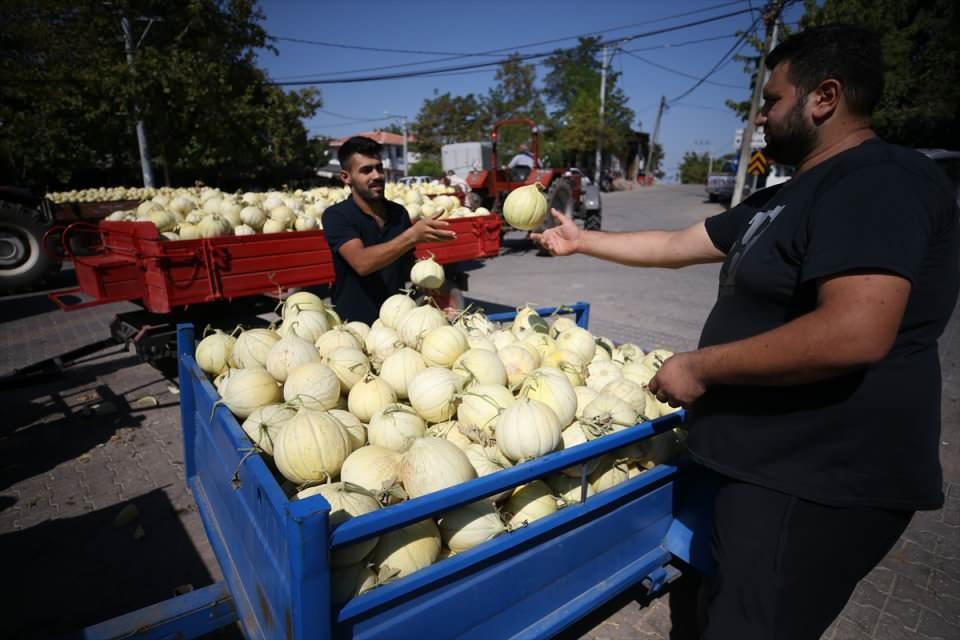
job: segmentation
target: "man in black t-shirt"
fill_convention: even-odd
[[[941,382],[937,346],[958,296],[958,213],[948,180],[931,161],[915,152],[885,143],[870,129],[870,114],[883,93],[883,65],[877,36],[857,27],[831,26],[807,30],[782,42],[766,60],[771,71],[756,124],[765,126],[768,155],[780,163],[798,167],[792,181],[756,193],[735,208],[683,230],[606,233],[580,230],[556,211],[560,225],[535,238],[556,256],[577,252],[634,266],[677,267],[701,263],[721,263],[717,301],[705,324],[698,350],[668,358],[648,386],[661,401],[688,408],[691,428],[689,446],[693,458],[719,475],[713,531],[715,574],[705,582],[704,639],[818,638],[842,609],[858,581],[880,561],[904,531],[914,511],[940,508],[943,500],[939,450]]]
[[[416,243],[448,240],[456,237],[446,221],[422,218],[412,225],[405,207],[384,198],[385,178],[381,156],[383,146],[368,137],[352,137],[341,146],[337,154],[341,167],[340,177],[351,189],[351,197],[326,209],[322,215],[323,231],[333,254],[335,277],[332,299],[338,314],[346,320],[371,323],[378,317],[380,307],[386,298],[402,289],[409,278]]]

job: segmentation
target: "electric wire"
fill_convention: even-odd
[[[354,45],[281,36],[268,36],[274,40],[325,47],[387,53],[398,53],[418,55],[433,55],[461,57],[492,56],[507,51],[526,48],[559,42],[641,26],[699,14],[726,7],[743,4],[750,0],[734,0],[698,9],[644,21],[562,37],[481,52],[458,52],[399,49]],[[438,62],[444,60],[434,60],[418,63]],[[752,7],[746,11],[753,11]]]
[[[499,65],[508,60],[517,60],[522,61],[542,58],[554,55],[564,49],[521,55],[495,61],[431,69],[379,75],[342,78],[333,78],[329,77],[306,80],[273,82],[279,86],[293,86],[339,84],[348,84],[373,81],[400,79],[434,75],[438,73],[468,70]],[[623,37],[616,38],[596,43],[596,47],[613,45],[693,27],[751,12],[750,8],[705,19]]]
[[[674,98],[667,101],[667,105],[675,103],[689,95],[707,81],[709,77],[719,70],[724,63],[730,58],[745,44],[748,37],[755,32],[756,28],[763,16],[761,15],[756,17],[748,29],[744,31],[735,43],[705,75],[700,78],[688,89]]]
[[[665,71],[687,78],[698,80],[698,76],[665,66],[642,57],[630,52],[621,49],[620,51],[646,64]],[[704,81],[705,84],[735,89],[746,89],[742,86],[712,81]]]

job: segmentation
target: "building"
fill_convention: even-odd
[[[396,180],[404,175],[405,164],[403,156],[403,135],[384,131],[367,131],[348,135],[342,138],[330,141],[329,146],[332,159],[329,165],[321,170],[329,171],[333,169],[339,170],[339,162],[337,158],[339,147],[351,137],[356,136],[368,137],[383,145],[384,149],[383,161],[386,174],[388,180]],[[419,160],[419,154],[409,149],[410,144],[414,141],[413,137],[408,135],[408,160],[411,165]]]

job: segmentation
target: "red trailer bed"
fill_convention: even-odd
[[[74,257],[78,288],[48,294],[64,311],[124,300],[141,300],[144,307],[155,313],[168,313],[174,308],[200,303],[276,292],[280,289],[334,283],[334,273],[331,252],[322,231],[313,231],[221,237],[197,240],[173,241],[163,240],[151,222],[101,222],[98,226],[101,244],[97,255]],[[414,253],[418,258],[433,255],[438,263],[447,264],[498,255],[500,245],[500,220],[496,215],[449,219],[457,238],[451,241],[418,245]],[[70,304],[64,299],[82,294],[87,300]]]

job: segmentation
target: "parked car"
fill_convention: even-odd
[[[936,162],[944,171],[954,186],[957,199],[958,207],[960,207],[960,151],[940,149],[918,149],[918,151],[926,155]]]
[[[438,179],[432,176],[406,176],[396,181],[400,184],[407,186],[411,186],[425,184],[438,181]]]

